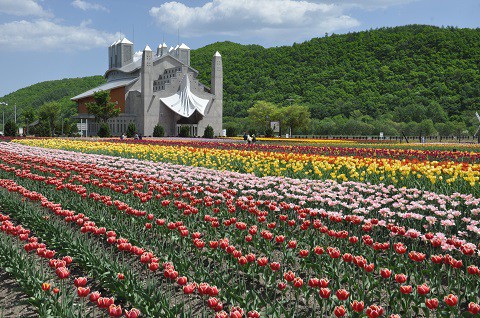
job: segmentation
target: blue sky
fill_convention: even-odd
[[[175,46],[179,39],[193,49],[219,41],[231,41],[244,44],[259,44],[266,47],[288,45],[334,33],[339,34],[391,26],[398,26],[410,24],[424,24],[476,28],[480,27],[480,0],[178,0],[174,1],[144,0],[0,0],[0,96],[42,81],[104,74],[107,67],[107,47],[116,40],[125,37],[134,42],[135,51],[141,51],[147,44],[154,49],[162,42]]]

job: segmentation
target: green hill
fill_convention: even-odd
[[[208,85],[210,81],[211,59],[216,50],[222,54],[224,70],[224,114],[226,123],[238,121],[247,116],[247,110],[255,101],[264,100],[283,106],[288,104],[288,99],[294,99],[296,103],[308,105],[313,119],[311,131],[324,129],[332,123],[346,122],[352,118],[359,121],[353,126],[366,125],[375,126],[375,120],[391,123],[419,123],[431,119],[437,130],[451,122],[462,123],[472,130],[475,123],[473,113],[480,110],[480,29],[411,25],[402,27],[386,28],[339,35],[330,35],[290,46],[267,48],[257,45],[242,45],[230,42],[214,43],[191,52],[191,65],[200,72],[200,81]],[[69,103],[69,98],[104,82],[101,76],[44,82],[27,87],[5,96],[1,100],[23,106],[37,107],[47,101],[60,100]]]
[[[266,48],[255,45],[243,45],[227,42],[212,44],[192,52],[192,66],[199,70],[203,81],[207,83],[210,75],[210,58],[217,50],[222,53],[224,69],[224,117],[245,117],[248,109],[256,100],[266,100],[282,105],[288,105],[287,99],[295,99],[295,102],[308,105],[314,118],[320,119],[342,115],[346,117],[368,115],[374,118],[385,117],[397,122],[419,122],[430,118],[435,123],[462,121],[469,125],[475,110],[480,110],[480,29],[443,28],[419,25],[401,26],[340,35],[332,35],[289,46]]]

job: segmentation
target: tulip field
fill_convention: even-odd
[[[477,317],[480,313],[479,237],[480,233],[480,148],[464,150],[406,149],[386,145],[357,147],[353,144],[316,146],[248,145],[240,143],[161,140],[132,142],[53,139],[20,139],[0,143],[0,266],[17,281],[40,317],[365,317]]]

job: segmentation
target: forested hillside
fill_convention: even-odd
[[[224,68],[224,115],[227,121],[233,121],[232,117],[246,117],[248,108],[256,101],[264,100],[276,103],[280,106],[289,104],[288,99],[294,99],[296,103],[307,105],[310,109],[314,124],[320,125],[318,129],[325,129],[324,125],[331,126],[331,120],[347,122],[349,118],[360,119],[357,124],[371,124],[373,119],[382,118],[387,130],[391,122],[419,123],[430,118],[434,124],[463,122],[472,129],[475,110],[480,110],[480,29],[441,28],[429,26],[412,25],[402,27],[386,28],[342,35],[332,35],[289,46],[269,48],[253,45],[246,46],[229,42],[215,43],[192,52],[192,66],[198,69],[203,82],[208,83],[211,70],[210,61],[215,51],[221,51]]]
[[[54,101],[59,102],[66,107],[69,105],[76,108],[76,104],[70,100],[70,98],[99,85],[105,82],[104,76],[89,76],[91,77],[76,78],[72,78],[57,80],[47,81],[39,83],[20,89],[1,98],[0,100],[9,104],[11,109],[15,103],[19,111],[22,111],[26,109],[36,109],[43,104]]]
[[[224,70],[224,122],[226,126],[233,125],[242,130],[248,126],[247,111],[256,101],[268,101],[282,107],[292,103],[308,106],[312,118],[310,126],[295,133],[334,134],[338,133],[375,134],[382,131],[389,135],[403,132],[414,134],[422,130],[427,134],[439,133],[444,135],[463,133],[468,129],[472,134],[476,127],[475,111],[480,111],[480,29],[443,28],[419,25],[402,26],[338,35],[329,35],[291,46],[266,48],[256,45],[242,45],[230,42],[214,43],[191,52],[191,65],[199,71],[200,81],[208,85],[210,81],[212,55],[218,50],[222,55]],[[21,89],[0,99],[12,105],[35,108],[48,101],[60,101],[64,104],[72,105],[70,98],[105,81],[100,75],[91,77],[44,82]]]

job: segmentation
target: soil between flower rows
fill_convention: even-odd
[[[28,303],[28,296],[24,293],[22,291],[19,285],[14,278],[13,278],[2,268],[0,268],[0,318],[23,318],[38,317],[33,306]]]

